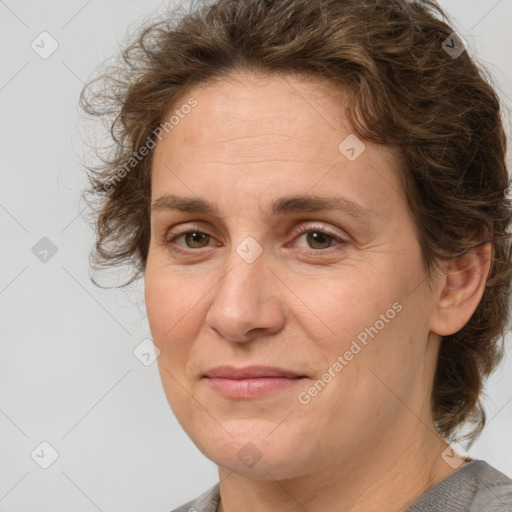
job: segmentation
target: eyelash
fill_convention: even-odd
[[[348,242],[336,234],[322,227],[316,226],[303,226],[295,235],[294,240],[307,233],[313,232],[332,237],[337,243],[329,246],[323,249],[307,249],[301,248],[299,252],[304,256],[323,256],[332,252],[328,250],[337,245],[344,245]],[[170,239],[167,234],[164,239],[164,242],[168,249],[173,252],[178,254],[189,255],[193,252],[197,252],[201,249],[206,249],[208,246],[201,248],[190,248],[186,249],[180,248],[173,242],[185,235],[193,233],[210,236],[213,239],[213,235],[203,230],[197,229],[188,229],[188,230],[175,234]]]

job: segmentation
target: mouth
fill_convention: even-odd
[[[239,368],[228,366],[220,366],[209,370],[204,376],[213,391],[227,398],[242,399],[258,398],[270,395],[289,388],[296,385],[301,382],[307,377],[301,374],[281,368],[266,366],[250,366]]]

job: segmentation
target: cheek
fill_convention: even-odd
[[[310,281],[296,281],[292,286],[296,295],[300,300],[292,313],[303,329],[316,344],[326,350],[338,352],[348,348],[352,339],[356,338],[360,333],[364,333],[364,329],[373,325],[380,319],[380,315],[391,309],[389,315],[394,317],[395,312],[392,308],[400,294],[396,281],[391,283],[389,279],[378,278],[369,267],[365,273],[360,269],[341,273],[338,275],[330,274],[320,279],[316,279],[314,283]]]
[[[423,343],[420,337],[426,326],[420,324],[425,312],[421,305],[422,300],[420,288],[411,294],[411,284],[414,280],[414,268],[406,262],[389,259],[384,265],[361,265],[338,276],[332,274],[314,282],[297,280],[292,285],[295,293],[301,300],[290,313],[305,334],[305,338],[312,349],[309,353],[315,361],[315,369],[322,374],[330,369],[336,376],[336,384],[328,386],[349,401],[351,396],[357,396],[359,400],[373,400],[376,396],[374,388],[376,378],[370,369],[387,381],[393,382],[401,375],[410,371],[422,358]],[[339,356],[343,357],[342,362],[332,369]]]
[[[173,362],[173,366],[184,360],[190,343],[201,324],[197,319],[199,309],[196,305],[204,294],[186,282],[182,282],[175,274],[171,277],[168,272],[162,271],[158,272],[148,268],[145,279],[145,298],[147,315],[154,343],[156,344],[165,360]],[[165,357],[172,354],[172,358]]]
[[[194,307],[204,294],[180,281],[175,272],[171,277],[164,268],[156,271],[148,264],[145,279],[145,297],[147,314],[153,341],[160,351],[157,362],[163,387],[169,404],[183,428],[186,430],[187,418],[198,413],[190,399],[190,393],[184,389],[190,362],[195,360],[194,349],[194,341],[201,326],[198,306]],[[188,293],[191,288],[193,293]]]

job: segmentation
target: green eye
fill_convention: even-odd
[[[184,235],[185,242],[187,247],[192,248],[201,248],[207,246],[210,240],[210,235],[200,232],[196,231],[193,231],[182,234],[179,238]]]

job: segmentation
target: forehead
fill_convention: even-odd
[[[219,152],[227,150],[233,158],[239,149],[241,159],[252,157],[247,148],[258,146],[258,156],[266,156],[265,148],[274,153],[273,145],[281,145],[288,139],[294,138],[300,152],[307,152],[308,146],[326,143],[331,145],[331,156],[336,155],[337,144],[333,144],[333,135],[346,125],[343,113],[347,97],[344,92],[329,82],[321,79],[299,78],[293,75],[258,75],[238,73],[192,89],[178,101],[172,110],[178,109],[193,97],[198,103],[170,133],[163,145],[169,145],[178,150],[184,146],[194,146],[199,153],[204,145]],[[324,136],[327,131],[332,135],[326,140]],[[300,141],[308,141],[308,145],[300,144]]]
[[[351,161],[340,151],[340,146],[349,136],[354,137],[345,114],[349,97],[347,93],[328,80],[303,78],[294,75],[262,76],[240,74],[191,89],[173,108],[172,113],[193,98],[197,103],[156,146],[153,162],[153,197],[159,191],[171,192],[176,188],[190,197],[190,192],[210,195],[215,187],[220,201],[228,198],[235,188],[238,195],[255,190],[269,192],[273,190],[281,196],[293,193],[305,194],[313,186],[316,193],[332,192],[333,188],[357,196],[365,189],[371,188],[383,200],[400,190],[397,174],[398,150],[365,142],[360,158]]]

